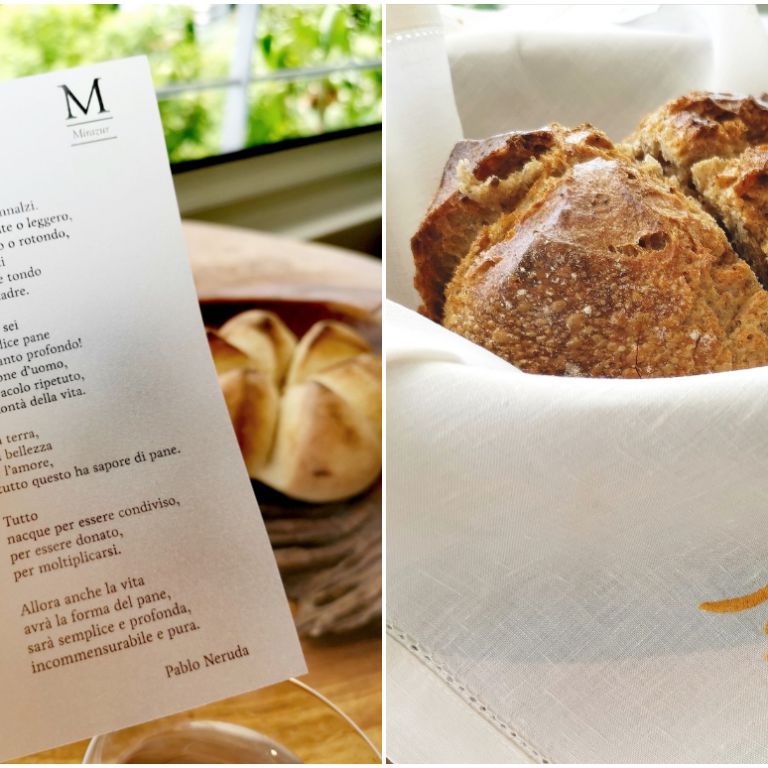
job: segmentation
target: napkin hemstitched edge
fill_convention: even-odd
[[[524,737],[520,734],[520,730],[504,720],[498,715],[473,691],[469,689],[463,681],[444,664],[435,661],[434,654],[425,649],[422,643],[389,620],[386,625],[389,635],[435,674],[453,690],[460,698],[532,759],[541,764],[551,764],[555,761],[544,755],[542,751],[536,748]]]
[[[442,27],[431,25],[405,31],[394,32],[386,36],[386,41],[387,45],[393,45],[399,43],[421,38],[439,36],[444,34]]]

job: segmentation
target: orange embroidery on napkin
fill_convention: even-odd
[[[699,605],[699,608],[704,611],[722,613],[733,612],[737,612],[750,609],[768,600],[768,585],[752,593],[742,596],[718,601],[708,602],[704,602]]]

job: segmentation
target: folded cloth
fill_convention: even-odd
[[[453,8],[446,36],[455,100],[466,138],[481,138],[512,129],[531,130],[553,120],[571,126],[586,121],[596,125],[617,141],[628,135],[642,115],[658,107],[666,99],[694,89],[728,90],[735,89],[758,94],[767,89],[768,49],[765,30],[754,6],[629,6],[607,7],[578,5],[558,7],[559,14],[541,21],[535,18],[542,8],[510,6],[500,14]]]
[[[388,685],[387,690],[387,754],[396,763],[422,764],[427,763],[495,763],[531,763],[530,758],[512,742],[501,738],[494,726],[478,713],[471,709],[426,666],[419,661],[407,647],[391,641],[386,648]],[[414,732],[414,725],[423,722],[425,712],[429,712],[428,728]]]
[[[589,762],[755,762],[768,760],[768,639],[766,635],[768,567],[768,369],[639,381],[530,376],[416,314],[408,240],[428,203],[461,123],[492,132],[534,127],[544,120],[586,119],[615,132],[631,128],[646,110],[690,87],[761,91],[768,44],[753,7],[634,14],[630,22],[590,31],[591,58],[583,58],[586,37],[557,30],[511,31],[499,20],[492,34],[452,31],[446,45],[434,18],[424,19],[412,34],[401,28],[388,40],[388,292],[393,301],[386,308],[387,387],[388,633],[398,646],[389,684],[395,704],[413,690],[411,717],[389,716],[393,760],[449,760],[452,749],[481,760]],[[542,104],[557,105],[559,114],[544,114]],[[447,740],[444,717],[451,717],[451,740]]]
[[[388,307],[388,621],[390,638],[407,649],[475,713],[479,713],[533,760],[565,762],[751,762],[768,760],[768,638],[765,634],[768,601],[745,610],[705,611],[699,605],[756,591],[768,583],[768,476],[768,368],[672,379],[632,380],[573,379],[530,375],[462,353],[435,356],[447,332],[404,309]],[[435,710],[428,710],[414,726],[414,738],[423,739]]]

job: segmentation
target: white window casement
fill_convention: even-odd
[[[335,135],[287,143],[249,157],[239,157],[198,167],[193,163],[177,167],[174,179],[182,216],[208,221],[249,227],[302,239],[318,240],[369,252],[378,252],[382,211],[382,136],[380,126],[367,129],[354,129]]]
[[[381,59],[350,61],[298,69],[280,69],[261,74],[254,73],[253,60],[261,5],[241,4],[236,7],[236,35],[230,63],[229,77],[217,80],[171,84],[157,89],[158,100],[162,101],[201,91],[217,91],[224,94],[219,156],[174,165],[174,178],[181,211],[184,217],[249,227],[302,239],[319,240],[373,252],[380,249],[381,214],[382,134],[380,125],[370,126],[250,148],[246,147],[250,103],[249,90],[256,83],[308,81],[355,71],[381,71]]]

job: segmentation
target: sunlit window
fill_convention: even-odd
[[[256,146],[279,145],[286,140],[327,135],[381,123],[381,62],[382,11],[380,5],[199,5],[0,5],[0,78],[6,79],[137,54],[148,54],[156,86],[170,159],[176,163],[229,153]]]

